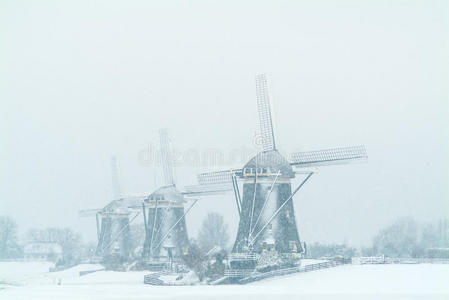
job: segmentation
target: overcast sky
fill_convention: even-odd
[[[161,183],[161,170],[139,159],[151,143],[158,145],[158,128],[167,128],[174,148],[179,153],[208,153],[212,148],[228,157],[236,151],[255,153],[254,138],[258,129],[254,77],[258,73],[269,73],[273,79],[274,107],[277,145],[283,153],[359,144],[365,144],[370,158],[367,164],[321,167],[293,200],[301,238],[307,241],[334,242],[347,241],[356,245],[368,244],[379,228],[402,216],[412,216],[422,221],[431,221],[449,215],[449,17],[448,1],[220,1],[77,1],[0,1],[0,215],[10,215],[18,222],[22,233],[31,227],[69,226],[85,234],[86,239],[95,239],[95,220],[78,218],[79,209],[102,207],[112,199],[110,156],[118,155],[124,193],[150,192]],[[233,239],[237,226],[237,212],[234,200],[230,195],[203,198],[187,218],[189,234],[195,236],[206,211],[221,211],[229,225]],[[185,164],[175,170],[178,187],[195,183],[196,172],[242,166],[245,161],[227,162],[222,167],[205,164],[194,167]]]

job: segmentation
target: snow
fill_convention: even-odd
[[[366,293],[370,294],[383,293],[393,294],[408,293],[415,294],[436,293],[449,294],[449,286],[446,279],[449,278],[449,265],[426,264],[426,265],[398,265],[346,265],[334,268],[311,272],[302,277],[302,274],[273,278],[252,284],[257,286],[264,285],[269,285],[287,289],[294,288],[296,292],[305,293],[337,294],[356,293]],[[297,286],[299,282],[301,286]]]
[[[12,263],[0,262],[0,278],[20,280],[23,285],[15,286],[9,286],[0,291],[0,300],[12,300],[33,299],[39,300],[50,299],[96,299],[134,300],[141,299],[181,299],[185,300],[220,299],[256,299],[260,300],[269,299],[417,299],[449,299],[449,286],[446,281],[449,276],[449,265],[435,264],[395,265],[348,265],[305,273],[294,274],[265,280],[246,285],[198,286],[153,286],[143,284],[143,276],[149,272],[122,272],[100,271],[82,276],[77,275],[80,270],[98,269],[99,265],[81,265],[64,271],[51,273],[45,272],[43,263]],[[61,279],[61,285],[57,285],[57,279]]]
[[[186,274],[183,274],[182,278],[178,279],[179,275],[178,274],[174,275],[173,274],[160,276],[159,279],[166,283],[170,283],[172,285],[191,285],[199,282],[199,280],[195,273],[191,271]]]
[[[28,281],[34,278],[38,278],[49,272],[50,267],[54,267],[54,264],[49,262],[43,261],[39,261],[35,262],[0,262],[0,289],[2,283],[4,284],[19,285],[24,284]]]

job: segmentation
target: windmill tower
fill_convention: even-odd
[[[175,184],[173,172],[173,161],[170,149],[168,137],[166,130],[160,130],[160,144],[162,169],[163,171],[164,185],[151,194],[145,199],[144,212],[144,219],[146,235],[144,244],[143,257],[150,265],[157,265],[163,263],[177,261],[183,255],[187,253],[189,245],[188,235],[185,220],[185,216],[195,204],[196,200],[184,211],[184,205],[187,201],[183,193],[178,190]]]
[[[105,257],[114,254],[124,257],[129,256],[129,212],[127,208],[122,206],[120,202],[122,198],[122,194],[120,186],[119,174],[119,170],[117,158],[114,155],[111,159],[111,175],[112,183],[113,201],[101,210],[101,212],[97,213],[97,218],[101,223],[101,225],[98,237],[98,242],[96,251],[96,255]]]
[[[98,242],[95,255],[107,259],[111,257],[119,257],[123,259],[128,259],[132,250],[130,247],[130,231],[129,226],[131,222],[135,220],[140,213],[135,207],[139,208],[143,200],[142,196],[123,196],[120,186],[118,159],[114,155],[111,159],[111,172],[113,200],[103,208],[99,209],[82,210],[78,213],[82,217],[90,217],[95,216],[96,220]]]
[[[274,249],[280,253],[299,253],[303,251],[298,232],[292,199],[299,190],[312,175],[313,171],[300,171],[305,167],[312,167],[363,161],[367,159],[365,148],[361,146],[339,148],[317,151],[294,153],[289,161],[279,153],[276,147],[270,103],[270,94],[268,80],[266,74],[256,75],[256,94],[259,116],[260,134],[263,151],[254,156],[243,168],[217,172],[199,174],[198,181],[203,193],[214,193],[233,189],[240,219],[238,230],[232,252],[236,254],[259,254],[265,249]],[[302,177],[298,186],[292,186],[292,179],[298,176]],[[193,191],[199,190],[199,186],[193,186],[186,189]],[[239,181],[242,185],[242,193],[240,193]]]

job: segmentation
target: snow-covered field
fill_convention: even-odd
[[[102,268],[98,265],[80,265],[66,271],[47,273],[49,263],[24,263],[0,262],[0,291],[0,300],[18,299],[115,299],[119,300],[148,299],[230,299],[234,300],[245,299],[408,299],[449,299],[449,265],[427,264],[405,265],[347,265],[334,268],[273,278],[246,285],[158,287],[143,284],[143,276],[149,272],[122,272],[100,271],[80,277],[78,271]]]

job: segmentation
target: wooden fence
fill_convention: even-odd
[[[382,256],[364,257],[352,257],[352,264],[420,264],[424,263],[429,264],[449,264],[449,259],[437,258],[399,258],[385,257],[383,254]]]
[[[328,268],[339,266],[345,264],[341,261],[328,261],[325,262],[295,267],[271,271],[263,273],[257,273],[239,280],[239,283],[243,284],[260,280],[276,276],[286,275],[295,273],[308,272]]]

